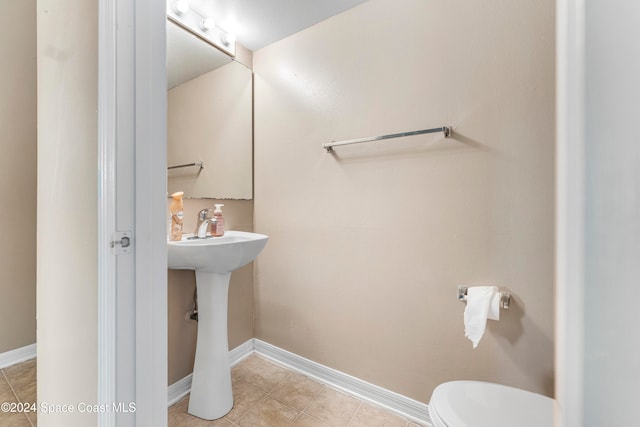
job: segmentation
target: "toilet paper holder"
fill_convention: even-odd
[[[510,305],[511,295],[509,292],[505,292],[501,291],[500,294],[500,309],[509,309]],[[468,287],[463,285],[459,285],[457,293],[458,293],[458,301],[466,301],[467,297]]]

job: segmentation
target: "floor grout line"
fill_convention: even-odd
[[[359,401],[360,404],[359,405],[357,409],[355,410],[350,419],[347,423],[346,426],[347,427],[351,426],[358,412],[362,407],[364,403],[363,401]]]
[[[14,396],[17,401],[20,402],[20,400],[11,382],[4,371],[4,369],[1,369],[0,371],[5,380],[5,381],[8,385]]]
[[[6,374],[4,369],[0,369],[0,372],[2,375],[18,403],[24,403],[18,395],[11,382]],[[24,416],[31,427],[35,427],[29,416],[28,416],[26,412],[22,412],[23,417]]]
[[[294,418],[289,424],[289,425],[293,425],[294,421],[301,415],[302,411],[284,402],[283,402],[272,395],[272,392],[276,390],[277,388],[291,377],[292,377],[292,372],[289,371],[287,375],[281,380],[268,392],[267,393],[265,397],[268,397],[272,399],[289,408],[293,409],[299,413]]]
[[[268,397],[285,406],[293,409],[298,413],[288,425],[292,425],[302,412],[296,408],[281,401],[272,395],[272,392],[276,390],[279,386],[289,379],[292,375],[292,373],[288,371],[288,374],[281,380],[268,392],[267,393],[266,397]]]
[[[300,414],[296,419],[300,417],[302,414],[306,415],[315,419],[319,419],[318,418],[304,411],[311,405],[312,401],[313,402],[317,399],[322,392],[326,386],[326,385],[319,383],[321,386],[319,389],[304,407],[300,412]]]
[[[248,415],[257,405],[268,397],[268,394],[263,390],[255,385],[245,381],[247,383],[257,388],[265,393],[265,394],[246,410],[237,420],[236,425],[240,425],[240,421]],[[233,423],[234,422],[228,419],[226,420],[229,421]]]
[[[30,417],[29,417],[26,413],[24,414],[28,421],[31,426],[31,427],[35,427]]]
[[[268,397],[285,406],[296,411],[297,413],[296,417],[291,421],[289,425],[293,425],[302,415],[308,416],[324,423],[325,422],[312,415],[305,412],[306,408],[316,399],[327,386],[312,379],[302,374],[297,374],[303,376],[308,379],[317,383],[321,386],[318,390],[304,407],[303,409],[299,409],[279,399],[273,395],[273,392],[282,384],[293,377],[296,373],[283,366],[273,363],[269,360],[262,358],[265,361],[273,364],[289,371],[287,375],[273,386],[269,391],[257,385],[243,379],[243,377],[238,377],[237,380],[242,381],[255,387],[264,392],[265,394],[262,398],[257,401],[237,420],[240,421],[250,413],[260,402]]]

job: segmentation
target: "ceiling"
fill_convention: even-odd
[[[226,54],[220,51],[179,26],[171,21],[167,20],[167,85],[169,89],[215,69],[230,62],[231,58]]]

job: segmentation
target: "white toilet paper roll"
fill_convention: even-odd
[[[464,313],[465,337],[469,338],[473,344],[473,348],[476,348],[485,331],[487,319],[499,320],[500,308],[500,294],[497,287],[493,286],[479,286],[477,287],[469,287],[467,291],[467,304]]]
[[[487,317],[488,319],[493,320],[500,321],[500,303],[501,297],[500,292],[496,289],[491,298],[491,300]]]

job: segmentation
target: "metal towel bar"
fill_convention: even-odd
[[[204,162],[202,161],[198,161],[200,162],[196,162],[187,164],[178,165],[174,166],[170,166],[167,168],[168,170],[180,168],[191,167],[199,167],[200,171],[202,169],[204,169]]]
[[[333,151],[333,147],[354,144],[388,139],[432,133],[443,132],[445,137],[446,138],[450,137],[453,131],[451,126],[443,126],[436,128],[412,131],[386,135],[369,137],[342,141],[325,143],[322,145],[328,153]]]

